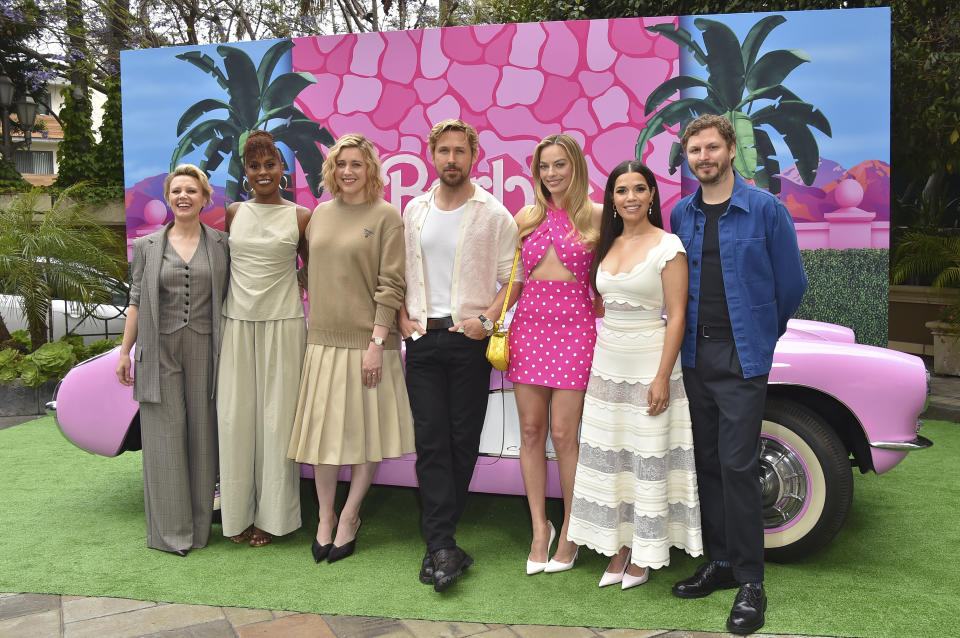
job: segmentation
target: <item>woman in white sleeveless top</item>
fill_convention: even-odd
[[[285,535],[301,527],[298,465],[286,456],[296,410],[299,381],[306,339],[304,311],[296,277],[296,261],[311,211],[282,198],[280,190],[285,165],[271,135],[261,130],[251,132],[244,145],[245,189],[253,198],[229,205],[225,217],[232,257],[229,288],[222,313],[225,320],[219,370],[218,402],[221,500],[223,534],[237,543],[247,542],[255,547],[269,543],[275,535]]]

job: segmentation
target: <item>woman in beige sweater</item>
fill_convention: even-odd
[[[294,428],[288,452],[290,458],[313,465],[319,506],[319,523],[311,551],[316,562],[333,562],[353,554],[360,525],[359,509],[380,460],[414,452],[412,421],[400,359],[395,317],[404,297],[404,245],[402,221],[398,209],[384,201],[380,161],[372,144],[361,135],[348,134],[337,140],[322,168],[325,186],[335,199],[317,205],[306,231],[308,254],[306,269],[310,308],[309,327]],[[350,490],[338,520],[333,506],[339,470],[344,465],[352,466]]]

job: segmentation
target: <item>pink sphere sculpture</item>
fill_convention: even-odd
[[[145,221],[151,225],[158,225],[163,224],[167,216],[167,209],[166,204],[162,201],[157,199],[153,199],[146,204],[143,211]]]

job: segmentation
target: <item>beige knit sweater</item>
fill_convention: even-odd
[[[404,275],[405,268],[403,226],[398,209],[381,199],[370,204],[348,205],[338,198],[317,205],[305,233],[308,244],[308,292],[310,304],[308,343],[338,347],[367,349],[375,324],[388,327],[392,330],[384,346],[398,350],[400,341],[396,328],[396,313],[403,302],[405,292]]]

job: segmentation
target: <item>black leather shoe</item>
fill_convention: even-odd
[[[423,559],[419,576],[420,582],[426,584],[434,584],[434,565],[432,553],[427,552]]]
[[[720,566],[715,560],[700,565],[692,577],[677,582],[672,589],[673,595],[682,598],[702,598],[718,590],[736,588],[739,584],[733,576],[732,568],[728,566]]]
[[[189,550],[184,549],[182,550],[170,550],[167,552],[180,557],[186,557],[188,554]]]
[[[458,547],[447,549],[440,549],[433,553],[434,571],[434,588],[436,592],[442,592],[455,582],[466,569],[473,563],[473,559]]]
[[[314,538],[311,548],[312,555],[316,563],[321,563],[328,555],[334,544],[329,543],[322,545]]]
[[[741,585],[726,624],[727,630],[732,633],[742,635],[754,633],[764,625],[765,619],[764,613],[767,606],[767,600],[762,584],[748,583]]]

